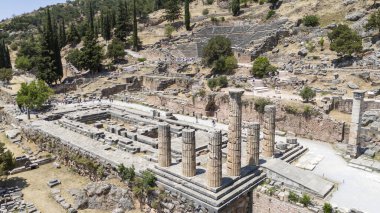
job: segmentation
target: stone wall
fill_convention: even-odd
[[[313,211],[311,211],[306,208],[294,205],[288,202],[279,200],[279,199],[270,196],[260,192],[254,191],[253,200],[253,212],[258,213],[285,213],[283,212],[290,213],[310,213]]]
[[[334,99],[333,106],[332,108],[340,112],[351,114],[352,110],[352,103],[353,103],[352,99]],[[380,109],[380,102],[371,100],[372,101],[364,101],[363,106],[363,111],[367,111],[373,109]]]
[[[347,124],[333,120],[326,115],[321,114],[316,116],[314,115],[308,117],[301,114],[290,114],[285,111],[285,104],[278,100],[276,103],[277,108],[276,119],[276,130],[278,130],[295,133],[298,136],[332,143],[346,141],[344,129]],[[228,123],[228,104],[229,100],[227,95],[219,94],[211,97],[194,97],[193,100],[177,99],[173,99],[173,97],[161,96],[154,96],[152,105],[153,104],[157,106],[162,106],[173,111],[173,112],[177,113],[202,116],[206,115],[206,107],[214,104],[217,110],[214,114],[218,121],[224,123]],[[263,125],[263,119],[262,114],[258,113],[254,108],[254,100],[252,99],[243,99],[243,106],[242,110],[243,116],[243,121],[248,122],[256,121]]]
[[[120,84],[118,85],[114,85],[112,86],[101,90],[102,97],[107,97],[111,95],[113,95],[117,93],[119,93],[125,90],[126,90],[126,84]]]

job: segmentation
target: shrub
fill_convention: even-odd
[[[262,114],[264,113],[264,109],[266,105],[274,104],[268,99],[266,98],[257,98],[256,100],[255,98],[254,105],[254,109],[258,112]]]
[[[145,62],[146,60],[146,58],[138,58],[138,61],[141,62]]]
[[[211,22],[214,24],[218,24],[219,23],[219,19],[213,16],[211,17],[210,18]]]
[[[311,204],[311,200],[310,196],[306,195],[308,194],[303,194],[303,195],[299,201],[301,204],[302,204],[306,207]]]
[[[267,2],[264,0],[260,0],[259,3],[259,5],[262,5]]]
[[[315,48],[315,46],[312,42],[308,41],[306,43],[306,49],[310,52],[314,52]]]
[[[308,27],[315,27],[319,25],[319,17],[318,17],[314,15],[309,15],[305,16],[302,20],[303,24]]]
[[[225,21],[225,17],[220,17],[220,21],[223,22]]]
[[[327,203],[324,203],[323,208],[323,212],[326,213],[333,213],[333,209],[331,205],[332,204]]]
[[[172,36],[172,34],[175,30],[175,29],[171,24],[167,24],[165,27],[165,36],[169,38],[173,37]]]
[[[284,107],[284,109],[287,113],[295,115],[300,113],[297,106],[292,104],[286,104]]]
[[[6,68],[1,68],[0,71],[0,81],[3,81],[8,83],[12,80],[13,76],[13,74],[12,69]]]
[[[277,68],[271,65],[268,59],[268,58],[260,56],[253,62],[253,66],[251,72],[255,77],[262,78],[271,74],[274,74],[277,70]]]
[[[16,68],[19,69],[26,71],[31,70],[32,68],[32,64],[28,57],[24,56],[20,56],[16,58],[15,65]]]
[[[203,9],[202,14],[203,15],[205,16],[209,14],[209,10],[206,8],[207,9]]]
[[[268,189],[268,192],[271,197],[273,195],[275,191],[275,187],[272,187]]]
[[[356,32],[351,29],[346,25],[338,25],[338,27],[334,28],[332,32],[328,33],[328,37],[330,41],[330,49],[336,52],[341,54],[352,55],[353,53],[357,53],[361,51],[363,47],[362,46],[362,39]]]
[[[299,95],[300,95],[302,99],[306,102],[308,102],[316,96],[316,92],[311,88],[307,86],[305,87],[301,90]]]
[[[220,76],[218,77],[209,79],[207,83],[210,89],[212,89],[219,86],[219,87],[223,88],[228,86],[228,78],[227,80],[226,76]]]
[[[266,17],[266,20],[270,19],[271,17],[275,15],[276,11],[275,13],[275,10],[269,10]]]
[[[206,0],[206,4],[208,5],[212,5],[214,1],[215,0]]]
[[[324,39],[322,36],[318,42],[319,46],[320,45],[321,50],[323,50],[324,44]]]
[[[299,202],[300,198],[297,194],[291,191],[290,190],[289,195],[288,197],[289,201],[296,202],[294,203]]]
[[[200,89],[195,95],[196,96],[202,97],[202,98],[206,96],[206,91],[204,89]]]

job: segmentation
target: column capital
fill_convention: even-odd
[[[245,91],[242,89],[234,88],[229,90],[229,94],[231,98],[240,98],[242,96]]]

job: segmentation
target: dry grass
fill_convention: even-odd
[[[342,122],[350,123],[351,121],[351,115],[349,114],[344,113],[334,110],[329,113],[329,116],[339,121],[344,121]]]

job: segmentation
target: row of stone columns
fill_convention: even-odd
[[[241,100],[244,90],[229,90],[230,99],[229,112],[229,126],[227,150],[227,176],[240,176],[241,164],[241,145],[242,123],[242,104]],[[222,132],[218,130],[209,131],[209,139],[208,148],[209,152],[207,166],[207,185],[211,187],[219,187],[222,182]],[[182,174],[187,177],[193,177],[196,173],[195,133],[194,129],[184,129],[182,132]],[[275,106],[265,106],[264,123],[264,142],[263,153],[265,157],[272,157],[274,152],[275,136]],[[248,128],[247,143],[247,164],[254,166],[259,165],[259,153],[260,127],[260,123],[251,123]],[[166,123],[160,123],[158,128],[159,148],[159,165],[162,167],[167,167],[171,165],[170,130],[170,125]]]

